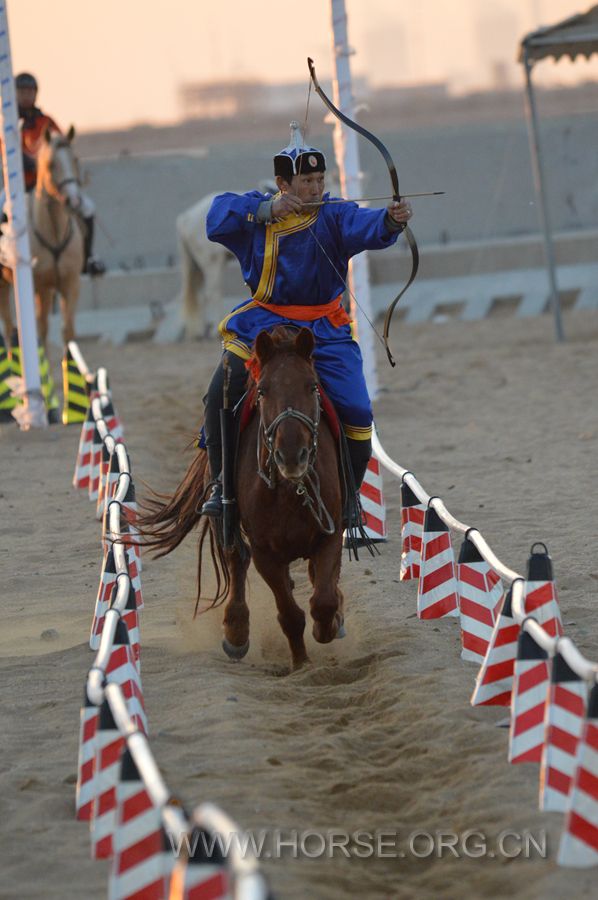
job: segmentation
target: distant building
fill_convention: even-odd
[[[270,114],[287,113],[291,116],[300,119],[304,116],[308,87],[307,77],[305,81],[285,84],[271,84],[256,80],[228,80],[208,82],[191,82],[181,84],[178,89],[179,103],[182,119],[224,118]],[[367,80],[357,77],[354,81],[354,93],[361,98],[367,91]],[[324,79],[322,83],[323,89],[330,95],[332,85]]]
[[[448,83],[443,81],[410,85],[388,85],[378,87],[371,95],[371,106],[377,104],[381,106],[393,105],[400,106],[408,106],[414,103],[435,103],[446,100],[449,96]]]

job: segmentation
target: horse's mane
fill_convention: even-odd
[[[269,333],[275,348],[275,355],[288,354],[297,354],[296,345],[297,330],[282,325],[278,325]],[[250,387],[256,384],[259,379],[261,371],[261,366],[254,347],[251,356],[247,361],[245,365],[249,373],[249,379],[248,386]],[[309,360],[309,364],[313,366],[313,361]]]

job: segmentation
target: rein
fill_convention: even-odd
[[[62,241],[56,245],[49,243],[40,233],[37,229],[34,229],[34,234],[41,245],[50,252],[54,260],[54,264],[57,269],[60,257],[66,248],[73,235],[73,221],[71,217],[69,217],[66,234]]]
[[[334,522],[321,497],[319,477],[315,469],[315,464],[318,446],[318,433],[321,416],[321,402],[319,390],[315,386],[315,413],[313,418],[292,407],[288,407],[275,417],[268,426],[264,423],[261,405],[257,444],[257,473],[272,491],[276,486],[276,464],[274,456],[274,438],[279,427],[286,419],[296,419],[309,429],[311,436],[307,469],[304,477],[296,483],[296,494],[303,499],[303,506],[307,506],[322,532],[329,535],[333,534],[335,530]],[[261,460],[261,446],[266,448],[267,456],[264,470]],[[258,388],[257,401],[258,405],[261,398]]]

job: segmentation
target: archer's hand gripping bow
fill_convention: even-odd
[[[388,168],[392,186],[392,200],[401,201],[398,175],[396,167],[390,153],[380,139],[363,127],[349,118],[335,106],[322,89],[317,79],[313,60],[308,57],[308,65],[311,79],[314,89],[331,112],[342,122],[370,141],[379,151],[382,155]],[[393,312],[399,301],[413,282],[417,274],[419,263],[419,252],[415,237],[406,223],[403,232],[410,248],[412,259],[412,266],[410,275],[406,283],[389,306],[385,315],[383,331],[383,341],[390,364],[393,368],[396,364],[391,352],[388,339],[389,335],[389,330]]]

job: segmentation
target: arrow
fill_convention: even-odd
[[[356,198],[355,199],[345,198],[337,198],[323,201],[305,202],[301,205],[305,207],[317,207],[331,203],[350,202],[374,202],[395,199],[389,195],[384,197]],[[437,196],[445,194],[445,191],[432,191],[434,192],[429,192],[406,194],[401,194],[401,199],[409,198]]]

